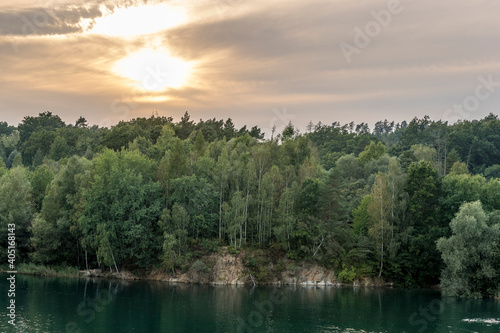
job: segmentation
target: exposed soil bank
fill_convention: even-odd
[[[224,285],[294,285],[315,286],[363,286],[392,287],[393,284],[378,278],[368,278],[356,279],[351,283],[343,283],[337,279],[334,270],[325,268],[314,264],[300,263],[283,258],[276,262],[271,261],[254,265],[248,263],[248,254],[244,252],[232,254],[225,249],[219,253],[206,256],[197,261],[186,271],[182,272],[176,271],[174,275],[171,271],[155,270],[143,276],[138,276],[126,271],[121,271],[120,274],[102,272],[98,270],[82,271],[81,276],[112,277],[126,279],[151,280],[173,283]]]

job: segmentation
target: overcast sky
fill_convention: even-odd
[[[275,125],[279,131],[290,121],[303,131],[309,121],[327,123],[367,122],[372,126],[375,121],[386,119],[400,121],[428,115],[435,120],[479,119],[491,112],[498,114],[500,109],[500,2],[496,0],[459,1],[363,0],[258,0],[88,1],[60,1],[2,0],[0,6],[0,120],[16,125],[25,116],[51,111],[71,123],[82,115],[92,124],[104,126],[137,117],[149,116],[155,111],[161,116],[171,116],[178,121],[186,110],[196,119],[231,117],[237,126],[258,125],[267,132]]]

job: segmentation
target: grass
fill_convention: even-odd
[[[22,263],[17,266],[17,272],[19,273],[36,275],[43,276],[71,277],[78,277],[79,273],[78,269],[73,267],[63,266],[50,267],[43,265],[39,265],[31,263],[26,264]]]

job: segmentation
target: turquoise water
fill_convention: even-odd
[[[17,275],[16,288],[16,326],[8,325],[7,309],[8,275],[2,273],[0,305],[3,310],[0,325],[0,332],[310,332],[500,332],[500,324],[493,320],[500,320],[500,301],[441,298],[440,293],[434,290],[413,290],[366,288],[304,287],[250,287],[173,285],[156,282],[50,278]]]

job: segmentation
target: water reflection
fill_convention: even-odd
[[[169,285],[161,282],[127,281],[95,279],[72,279],[46,278],[18,275],[16,296],[17,326],[15,331],[4,319],[0,324],[0,332],[309,332],[499,332],[500,325],[478,319],[497,319],[500,312],[500,302],[493,300],[466,300],[441,297],[439,292],[434,290],[409,290],[366,288],[304,287],[255,287]],[[5,309],[7,300],[1,297],[0,306]],[[1,281],[2,290],[8,285],[4,276]],[[463,321],[468,318],[479,320]]]

